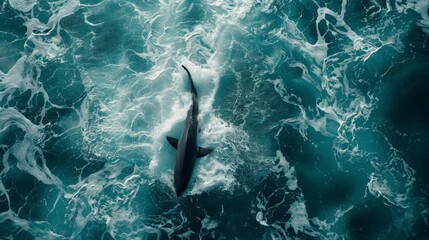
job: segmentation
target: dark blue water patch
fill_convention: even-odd
[[[287,184],[288,178],[284,176],[272,174],[269,174],[260,185],[255,188],[255,192],[252,194],[256,197],[262,197],[266,199],[268,203],[264,206],[265,208],[264,217],[268,225],[269,224],[273,224],[277,222],[285,222],[289,221],[292,213],[288,212],[290,205],[296,201],[296,193],[291,191],[287,188]],[[253,209],[256,209],[257,202],[253,200]],[[254,213],[256,218],[256,212],[252,212]]]
[[[22,141],[25,135],[25,131],[17,126],[16,124],[10,124],[7,128],[0,132],[0,143],[3,149],[11,146],[14,145],[16,141]]]
[[[52,107],[46,111],[42,123],[43,123],[45,127],[44,131],[46,140],[47,139],[49,139],[51,134],[61,134],[69,130],[69,128],[73,126],[78,123],[79,117],[73,109],[69,108],[60,109]],[[62,117],[64,116],[65,120],[62,125],[61,123]],[[56,138],[62,137],[58,135]]]
[[[30,240],[35,239],[35,236],[34,236],[28,232],[19,227],[15,224],[10,219],[6,219],[1,225],[0,223],[0,236],[14,236],[14,239],[26,239]]]
[[[329,16],[331,15],[327,15],[324,19],[321,19],[317,26],[321,36],[324,36],[324,40],[328,43],[332,43],[335,38],[332,34],[331,31],[335,30],[331,26],[336,24],[327,20],[336,21],[336,19],[332,17]]]
[[[3,175],[1,179],[4,185],[5,189],[7,189],[10,201],[10,209],[21,217],[25,219],[29,219],[28,208],[32,207],[33,202],[30,200],[35,191],[34,189],[39,181],[36,178],[28,173],[21,170],[16,165],[18,161],[14,156],[10,156],[8,160],[11,167],[7,173]]]
[[[177,204],[178,199],[175,199],[175,195],[173,191],[165,185],[159,182],[160,181],[156,181],[151,184],[151,187],[143,187],[139,190],[135,199],[135,203],[141,215],[148,216],[148,218],[143,220],[143,224],[154,226],[164,225],[167,229],[164,230],[160,229],[159,233],[143,233],[142,237],[146,237],[150,239],[164,238],[168,238],[169,234],[166,230],[169,228],[180,225],[181,220],[179,214],[180,216],[180,209],[174,208]],[[179,233],[186,232],[187,228],[186,228],[178,230],[182,232],[175,232],[173,237]],[[163,221],[163,219],[172,221],[168,223]],[[169,212],[165,212],[168,208]],[[187,217],[193,217],[185,215]]]
[[[102,2],[104,1],[102,0],[82,0],[79,2],[83,5],[92,5],[96,6]]]
[[[235,125],[241,125],[244,123],[244,119],[248,109],[245,108],[245,103],[244,101],[247,96],[239,87],[239,83],[236,77],[232,73],[228,73],[220,78],[219,89],[220,90],[218,96],[216,96],[213,108],[218,109],[218,111],[221,115],[219,116],[224,119],[228,122]],[[224,107],[220,108],[221,104],[229,107]],[[236,101],[240,99],[242,101]]]
[[[238,82],[233,73],[229,71],[227,71],[220,77],[218,86],[219,92],[215,98],[212,106],[215,113],[219,114],[220,117],[226,121],[233,124],[239,124],[243,122],[239,122],[243,115],[241,112],[235,112],[235,104],[237,96],[234,94],[238,89]],[[224,103],[227,107],[223,107]]]
[[[367,180],[366,175],[358,171],[352,174],[343,171],[333,170],[326,172],[321,171],[315,166],[296,165],[298,182],[305,197],[307,211],[310,217],[323,216],[327,216],[330,212],[331,209],[336,209],[342,206],[353,204],[358,199],[364,195]]]
[[[59,191],[54,189],[45,192],[46,200],[47,204],[44,211],[50,211],[45,220],[50,226],[50,230],[58,234],[61,234],[66,237],[70,236],[73,232],[71,230],[66,228],[67,224],[72,224],[74,223],[73,219],[70,219],[70,199],[66,199],[62,195],[56,202],[59,192]]]
[[[428,94],[429,88],[429,82],[428,84],[429,75],[424,66],[418,67],[410,67],[402,68],[403,72],[399,74],[398,79],[401,79],[399,83],[396,83],[390,94],[390,102],[385,111],[386,111],[390,120],[402,130],[416,132],[424,129],[429,130],[428,121],[429,123],[429,104],[428,106],[429,98]]]
[[[5,212],[9,210],[9,206],[6,195],[5,194],[1,194],[3,195],[0,195],[0,210],[1,212]],[[1,149],[0,152],[1,154]]]
[[[40,114],[45,108],[51,105],[50,103],[46,102],[45,96],[43,92],[36,92],[38,93],[33,93],[32,97],[29,103],[28,104],[28,114],[25,115],[29,117],[27,118],[33,123],[39,123],[41,122],[43,118],[42,114]]]
[[[196,195],[185,196],[180,198],[176,198],[175,194],[168,188],[161,183],[156,182],[149,188],[141,188],[136,199],[141,204],[138,208],[142,215],[150,217],[144,221],[145,224],[158,225],[161,232],[160,239],[168,238],[177,239],[178,235],[191,230],[200,235],[207,235],[208,239],[215,238],[232,239],[236,237],[243,237],[247,239],[259,239],[264,232],[264,228],[256,221],[254,215],[250,214],[251,200],[246,193],[240,191],[236,191],[232,194],[226,191],[220,191],[206,192]],[[202,228],[202,220],[205,218],[216,221],[218,225],[213,229],[208,229]],[[174,232],[170,235],[161,228],[159,224],[166,223],[167,219],[172,224],[163,225],[165,229],[180,225],[180,228],[174,230]],[[151,239],[156,239],[156,234],[146,234],[142,235]],[[191,239],[197,238],[197,235],[192,234]],[[181,215],[188,220],[184,223]]]
[[[273,74],[270,74],[270,79],[274,80],[278,78],[282,79],[286,84],[289,83],[301,80],[302,82],[303,69],[298,67],[291,67],[291,62],[287,61],[287,57],[283,57],[276,66],[276,68]]]
[[[305,37],[305,40],[311,44],[315,44],[318,40],[317,27],[316,18],[317,20],[317,11],[318,7],[316,2],[306,2],[294,1],[288,3],[284,5],[284,10],[282,9],[286,16],[295,23],[298,29],[302,32]]]
[[[390,208],[387,206],[380,200],[373,197],[370,197],[365,199],[361,202],[355,205],[353,209],[346,214],[347,219],[347,224],[348,230],[352,239],[378,239],[383,238],[390,239],[392,238],[386,238],[390,229],[392,222],[392,214]],[[394,237],[400,237],[395,239],[406,239],[404,238],[400,238],[404,236],[397,235]]]
[[[14,66],[17,61],[21,56],[22,47],[26,40],[26,27],[24,26],[25,20],[13,9],[10,6],[7,2],[5,2],[0,10],[0,71],[6,73]]]
[[[91,169],[95,171],[102,167],[103,164],[93,161],[89,162],[85,159],[85,155],[83,151],[83,138],[81,128],[76,125],[80,122],[79,117],[73,109],[59,109],[51,108],[45,115],[49,122],[44,129],[45,135],[45,140],[43,143],[43,153],[45,157],[47,166],[57,176],[65,183],[71,184],[75,183],[85,167],[87,172]],[[88,175],[92,173],[87,173],[84,175]]]
[[[427,219],[424,219],[423,214],[420,212],[416,212],[417,217],[416,222],[412,227],[411,232],[411,238],[416,239],[427,239],[427,238],[429,235],[429,229],[427,225]],[[424,209],[426,207],[424,203],[422,203],[420,207],[422,209]],[[402,237],[404,234],[400,235],[398,235]]]
[[[66,107],[79,106],[86,95],[85,88],[83,85],[80,73],[74,66],[67,63],[55,62],[51,62],[50,64],[43,68],[41,70],[40,76],[38,80],[42,83],[44,89],[49,97],[49,101],[54,104]]]
[[[263,147],[252,144],[251,149],[245,153],[238,153],[236,157],[240,159],[245,159],[246,164],[241,164],[238,166],[236,168],[234,176],[236,181],[240,183],[240,188],[246,188],[250,189],[261,184],[269,174],[272,163],[268,162],[261,162],[257,157],[264,155],[270,155],[276,150],[274,146]]]
[[[375,4],[369,0],[360,0],[358,1],[353,1],[347,2],[346,7],[346,11],[344,17],[344,21],[348,23],[351,28],[355,31],[361,34],[363,31],[367,30],[367,26],[375,26],[381,24],[383,20],[386,16],[387,11],[386,1],[382,0],[378,3],[379,5]]]
[[[98,58],[102,58],[108,56],[112,54],[116,55],[120,49],[121,39],[123,35],[122,31],[123,27],[122,27],[115,21],[110,22],[104,22],[101,27],[95,27],[93,30],[95,35],[91,39],[92,46],[91,48],[91,52],[94,56]]]
[[[84,155],[84,159],[83,160],[87,163],[78,170],[80,170],[80,174],[79,176],[83,179],[84,179],[93,174],[99,171],[105,167],[106,161],[105,159],[104,161],[100,159],[96,160],[88,160],[92,158],[87,156],[89,155]],[[121,180],[120,176],[119,175],[118,179]]]
[[[206,9],[210,9],[206,6],[205,1],[198,0],[196,1],[190,0],[186,0],[182,2],[181,1],[181,5],[184,7],[180,10],[186,13],[181,16],[181,19],[177,19],[177,24],[181,24],[182,28],[188,29],[191,29],[196,25],[201,22],[205,21],[212,14]]]
[[[39,92],[35,93],[30,89],[29,90],[23,91],[16,90],[9,94],[5,94],[0,103],[3,108],[13,108],[17,110],[29,120],[33,123],[40,123],[42,120],[41,109],[48,106],[45,100],[43,93]]]
[[[5,94],[1,102],[3,107],[6,108],[12,107],[22,112],[26,112],[26,109],[27,103],[30,99],[31,95],[31,90],[22,91],[16,90],[18,91],[14,91],[9,95],[10,94]]]
[[[5,36],[5,34],[0,33],[0,38],[3,39],[9,39],[6,41],[0,41],[0,49],[1,53],[0,58],[0,71],[6,73],[13,67],[16,62],[21,56],[20,47],[24,45],[25,41],[24,39],[17,39],[13,37]]]
[[[232,239],[236,237],[242,237],[248,239],[260,238],[265,230],[257,221],[254,214],[250,214],[251,202],[247,194],[241,191],[237,191],[233,194],[226,192],[221,192],[203,193],[195,204],[201,205],[204,211],[208,210],[207,215],[218,222],[219,225],[214,230],[217,236],[227,239]],[[191,207],[192,202],[189,202],[186,206]],[[252,228],[252,232],[248,230]]]
[[[216,230],[216,232],[226,239],[231,239],[239,237],[243,237],[245,239],[260,239],[263,235],[266,230],[256,220],[255,215],[249,214],[249,210],[251,206],[250,198],[246,195],[238,194],[236,196],[228,198],[222,198],[221,194],[217,199],[219,203],[223,203],[225,213],[219,218],[220,221],[219,226]],[[249,231],[250,228],[253,231]]]
[[[120,3],[109,2],[101,5],[89,15],[87,16],[87,20],[93,24],[90,28],[92,34],[84,35],[83,36],[87,36],[83,39],[82,34],[89,31],[88,25],[84,21],[83,12],[79,12],[75,13],[78,18],[72,18],[72,16],[64,20],[65,30],[70,29],[68,33],[75,37],[79,36],[82,40],[92,44],[85,44],[76,49],[73,54],[79,54],[79,62],[83,62],[90,66],[100,66],[105,65],[108,63],[117,63],[120,54],[122,50],[122,45],[125,34],[125,29],[128,29],[131,20],[127,18],[126,9],[121,7]]]
[[[429,152],[426,147],[429,146],[429,105],[427,104],[429,101],[428,93],[429,89],[429,75],[427,68],[429,62],[424,58],[420,58],[413,62],[400,65],[391,72],[391,77],[390,82],[383,87],[380,92],[381,96],[379,105],[381,117],[387,121],[385,129],[386,133],[392,141],[392,145],[398,149],[402,149],[405,159],[416,172],[419,179],[423,180],[427,184],[429,181],[429,177],[426,172],[429,167],[427,160],[429,157]]]
[[[77,183],[82,172],[84,168],[94,169],[94,171],[98,170],[104,165],[100,164],[96,164],[96,166],[93,166],[87,162],[84,158],[82,153],[77,149],[73,149],[69,146],[67,146],[67,142],[61,142],[58,140],[52,140],[52,143],[47,141],[46,145],[54,150],[49,150],[44,153],[46,161],[46,164],[54,175],[55,175],[65,184],[71,185]],[[64,149],[62,149],[62,144],[66,145]],[[92,172],[85,174],[88,175],[94,173]]]
[[[252,90],[255,92],[236,100],[241,101],[245,109],[249,109],[246,115],[245,120],[244,130],[250,133],[261,134],[265,135],[273,131],[274,131],[271,124],[280,122],[282,120],[288,118],[297,114],[296,107],[290,104],[284,102],[277,92],[275,90],[273,84],[267,81],[258,82],[253,87],[251,81],[243,81],[247,88],[241,85],[240,90],[244,89],[243,96],[246,92],[246,89],[250,94]]]
[[[25,21],[25,19],[21,17],[19,13],[15,10],[11,8],[9,4],[4,4],[0,11],[0,29],[5,32],[12,33],[15,35],[20,36],[20,38],[25,38],[26,28],[24,25]]]
[[[291,98],[291,102],[292,101],[301,105],[305,108],[313,108],[316,104],[320,93],[316,87],[312,84],[308,82],[303,80],[303,69],[296,67],[289,67],[289,62],[285,62],[276,68],[276,74],[272,74],[274,78],[278,73],[278,77],[283,80],[282,81],[287,92]],[[294,116],[299,113],[299,109],[295,106],[293,106],[292,114],[289,116]]]
[[[320,203],[327,207],[332,206],[336,207],[350,203],[352,203],[363,196],[366,188],[367,179],[365,175],[362,171],[348,172],[338,170],[334,170],[326,173],[322,178],[322,181],[315,181],[316,185],[320,185],[320,187],[315,186],[317,190],[321,192],[320,197],[321,195]]]
[[[429,177],[426,170],[429,169],[429,162],[426,160],[429,159],[429,151],[427,147],[429,144],[429,132],[427,129],[419,128],[414,128],[412,131],[404,132],[393,129],[391,123],[387,122],[383,125],[378,127],[385,135],[389,140],[390,144],[396,149],[401,149],[401,156],[404,160],[416,172],[415,177],[416,179],[415,186],[412,190],[412,196],[425,196],[425,198],[429,199],[429,190],[428,192]]]
[[[153,63],[148,59],[142,57],[136,52],[132,50],[128,50],[125,52],[125,56],[126,56],[129,68],[137,72],[145,72],[149,70],[153,65]]]
[[[177,199],[174,199],[175,193],[167,186],[158,181],[154,181],[156,182],[151,183],[151,187],[146,187],[144,186],[141,188],[139,190],[136,197],[136,205],[142,215],[147,216],[157,216],[162,214],[165,209],[170,209],[174,208]]]
[[[355,167],[345,170],[339,170],[337,161],[332,150],[332,139],[328,137],[321,137],[311,132],[307,135],[312,137],[308,140],[304,141],[298,131],[290,127],[285,126],[278,136],[280,147],[284,155],[291,164],[295,166],[299,185],[305,197],[306,203],[306,208],[309,216],[323,216],[328,212],[330,208],[337,208],[344,205],[353,204],[358,199],[364,195],[366,185],[368,180],[364,171]],[[318,139],[313,139],[316,135]],[[316,144],[317,148],[313,145]]]
[[[28,213],[28,219],[32,221],[46,221],[52,213],[51,211],[54,207],[56,198],[60,192],[56,185],[52,184],[53,185],[45,185],[40,181],[38,181],[35,186],[31,193],[27,197],[27,204],[23,206],[23,209],[27,209]]]
[[[390,81],[385,76],[391,67],[395,68],[398,62],[402,61],[400,56],[395,49],[389,46],[383,46],[383,47],[376,52],[377,53],[372,54],[370,58],[363,62],[361,61],[351,62],[348,67],[345,73],[349,81],[349,86],[359,91],[366,96],[368,93],[377,92],[377,89],[382,85],[383,81]]]
[[[90,34],[92,28],[89,24],[85,23],[85,14],[86,14],[88,10],[83,8],[78,10],[66,17],[62,18],[60,22],[62,31],[61,36],[66,39],[63,39],[63,43],[67,45],[71,45],[73,42],[67,39],[70,39],[66,35],[70,35],[74,37],[78,37],[80,38],[89,34]]]
[[[278,129],[275,125],[282,120],[297,114],[299,110],[294,106],[284,102],[274,88],[273,84],[267,81],[256,81],[257,76],[252,76],[252,68],[241,67],[235,71],[240,70],[234,74],[227,72],[220,80],[218,93],[213,104],[213,108],[218,112],[220,117],[229,123],[238,126],[242,126],[245,131],[248,132],[252,140],[252,145],[259,146],[264,146],[257,150],[263,152],[273,152],[274,135]],[[240,75],[240,81],[237,81],[236,75]],[[267,139],[258,137],[262,135],[266,136]],[[228,106],[221,108],[217,106]]]
[[[17,169],[8,172],[14,176],[6,176],[12,179],[12,185],[9,189],[9,196],[11,203],[11,210],[16,213],[19,218],[31,221],[43,221],[46,219],[48,212],[45,208],[47,207],[46,190],[55,186],[46,186],[40,181],[29,174],[23,171]]]
[[[47,128],[50,128],[45,130],[45,133],[49,134],[50,133],[60,134],[64,133],[73,128],[78,128],[79,120],[80,122],[80,117],[74,108],[58,108],[52,107],[46,111],[43,121]]]
[[[263,70],[260,65],[255,62],[260,60],[256,56],[260,49],[256,48],[249,51],[255,51],[255,57],[251,60],[237,61],[234,65],[233,69],[234,75],[232,73],[226,76],[225,82],[221,82],[221,84],[230,84],[236,81],[236,90],[233,92],[227,92],[237,98],[243,106],[255,104],[254,108],[261,109],[274,109],[278,111],[275,116],[270,112],[266,113],[265,115],[270,117],[285,117],[285,115],[292,115],[284,112],[294,111],[293,106],[287,107],[288,104],[284,102],[276,91],[273,84],[266,80],[270,77],[275,79],[282,76],[287,77],[291,74],[282,73],[290,69],[279,69],[282,75],[278,76],[277,74],[271,75],[260,75]],[[245,52],[250,50],[248,49],[242,49],[242,51],[232,53],[238,55],[238,56],[247,57]],[[273,119],[272,122],[276,122],[280,119]],[[230,91],[231,87],[226,86]],[[222,91],[221,95],[225,95]],[[265,106],[258,106],[262,104]]]
[[[285,125],[280,133],[278,137],[279,145],[279,147],[282,153],[288,160],[292,165],[296,165],[296,164],[301,161],[296,157],[298,156],[302,153],[303,149],[302,150],[303,141],[301,136],[299,132],[291,126]],[[308,162],[309,164],[314,163],[313,158],[304,158],[305,162]]]
[[[26,27],[23,25],[24,23],[23,19],[15,15],[15,13],[10,8],[6,7],[0,10],[0,49],[1,53],[0,58],[0,70],[6,73],[10,70],[16,62],[21,56],[21,49],[25,42],[26,38]]]
[[[267,239],[275,237],[277,239],[282,239],[286,236],[298,239],[317,239],[317,237],[306,234],[301,231],[296,231],[294,224],[301,224],[305,225],[305,223],[301,222],[302,219],[294,219],[293,216],[296,210],[291,211],[293,205],[299,202],[306,205],[305,210],[305,215],[307,212],[307,201],[302,198],[303,193],[301,189],[293,190],[288,187],[288,182],[290,179],[282,174],[274,174],[272,173],[267,176],[262,183],[253,189],[256,189],[248,194],[253,197],[251,213],[256,220],[258,214],[258,210],[262,210],[263,214],[263,221],[270,225],[266,226],[260,223],[260,231],[265,231],[262,236],[257,235],[249,238],[250,239]],[[282,223],[290,223],[293,227],[285,227],[288,225]],[[304,227],[304,229],[309,226],[299,226],[298,228]],[[261,204],[260,199],[263,202],[261,206],[257,204]],[[263,205],[263,209],[259,208]]]
[[[403,129],[411,128],[420,126],[424,128],[426,127],[429,120],[429,98],[427,93],[429,89],[429,84],[427,80],[429,78],[429,74],[426,70],[427,66],[426,64],[419,64],[405,66],[399,71],[397,76],[398,82],[394,83],[395,85],[390,93],[390,103],[387,110],[389,117],[395,125]]]
[[[84,42],[88,42],[92,44],[73,45],[73,41],[68,45],[73,47],[72,52],[74,59],[78,65],[88,69],[95,67],[101,67],[111,63],[114,64],[121,60],[124,54],[130,68],[135,71],[146,71],[154,64],[148,59],[143,58],[138,55],[147,51],[145,46],[144,39],[148,34],[144,28],[139,27],[134,23],[139,21],[138,17],[132,9],[131,5],[123,5],[111,2],[103,4],[101,8],[93,9],[89,15],[86,11],[78,11],[62,20],[63,34],[65,36],[70,35],[70,39],[79,38]],[[90,22],[97,25],[91,26],[85,22],[84,14]]]
[[[282,152],[288,159],[294,165],[313,165],[321,171],[327,171],[335,169],[338,167],[332,147],[332,138],[317,134],[315,132],[312,128],[307,129],[308,140],[303,139],[298,130],[286,125],[279,134],[278,137],[278,141]]]

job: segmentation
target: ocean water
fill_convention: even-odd
[[[399,239],[429,239],[429,1],[425,0],[292,0],[195,0],[170,1],[140,0],[2,0],[0,6],[0,212],[0,239]],[[216,149],[208,156],[197,160],[193,177],[184,195],[179,198],[174,194],[173,179],[175,152],[165,139],[168,134],[179,138],[191,100],[187,79],[182,64],[190,69],[200,98],[199,145]]]

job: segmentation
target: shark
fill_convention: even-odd
[[[199,132],[198,121],[199,108],[198,99],[198,95],[191,75],[188,69],[182,65],[183,68],[186,72],[191,85],[192,103],[187,113],[187,114],[183,130],[180,139],[169,136],[166,137],[168,142],[176,149],[176,156],[174,172],[174,185],[176,194],[179,198],[184,193],[190,181],[197,158],[201,158],[213,152],[213,149],[201,147],[197,145],[197,137]]]

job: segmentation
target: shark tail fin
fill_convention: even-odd
[[[187,73],[188,77],[188,78],[190,81],[191,85],[191,89],[192,93],[194,93],[196,96],[197,94],[193,81],[193,80],[189,71],[183,64],[182,66]]]
[[[209,154],[214,151],[213,149],[209,149],[201,147],[198,148],[197,158],[200,158],[205,156]]]

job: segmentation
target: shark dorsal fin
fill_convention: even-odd
[[[201,147],[198,148],[197,158],[200,158],[205,156],[211,153],[212,151],[213,153],[213,149],[209,149]]]
[[[174,137],[167,136],[167,139],[170,144],[176,149],[177,149],[178,143],[179,140],[176,138],[172,138]]]

